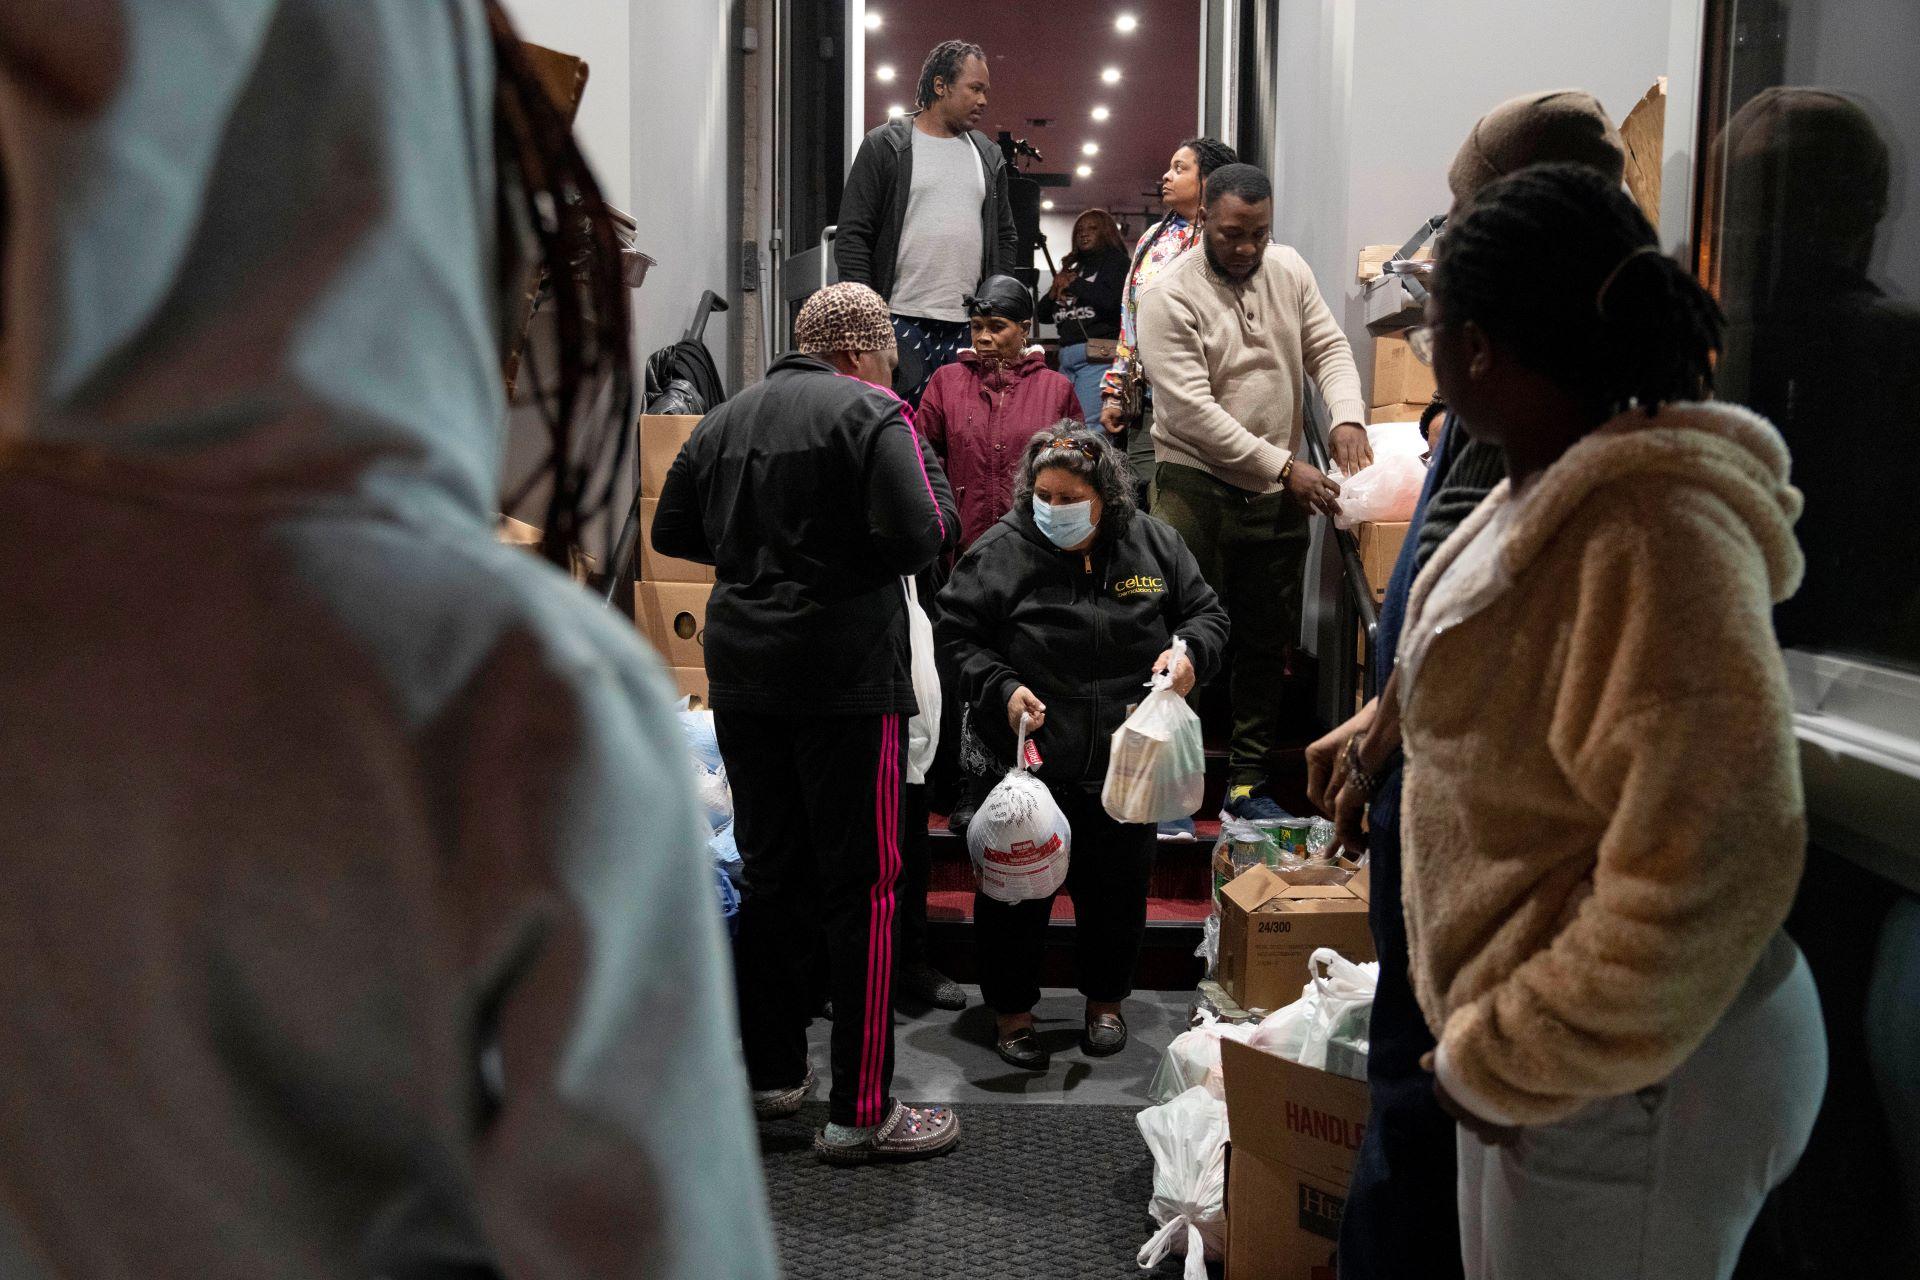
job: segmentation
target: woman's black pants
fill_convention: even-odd
[[[1154,825],[1117,823],[1105,813],[1098,794],[1077,786],[1052,786],[1052,792],[1072,829],[1066,890],[1074,906],[1077,987],[1091,1001],[1116,1002],[1129,996],[1145,931],[1148,888],[1157,836]],[[1040,999],[1039,978],[1053,898],[1008,904],[976,892],[974,912],[979,975],[985,1003],[1000,1016],[1029,1012]]]

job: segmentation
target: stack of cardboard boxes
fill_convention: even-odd
[[[1230,1139],[1226,1201],[1228,1232],[1225,1280],[1336,1280],[1337,1240],[1348,1184],[1370,1109],[1365,1082],[1310,1068],[1228,1039],[1221,1046]],[[1220,891],[1220,948],[1216,977],[1235,1004],[1250,1011],[1274,1011],[1300,998],[1313,951],[1326,946],[1359,963],[1375,957],[1367,915],[1370,880],[1365,870],[1351,877],[1321,867],[1288,872],[1257,866],[1224,883]]]
[[[704,658],[706,608],[716,575],[711,567],[660,555],[652,546],[651,527],[668,470],[700,420],[699,416],[643,415],[640,428],[641,538],[635,594],[635,622],[666,663],[681,695],[692,699],[695,707],[704,707],[709,693]]]
[[[1433,370],[1416,357],[1403,329],[1373,333],[1373,358],[1369,418],[1374,422],[1418,421],[1437,391]]]
[[[1417,422],[1438,391],[1431,368],[1416,358],[1403,327],[1389,327],[1418,320],[1417,315],[1401,314],[1371,330],[1373,344],[1369,417],[1371,423]],[[1381,601],[1408,527],[1407,522],[1361,524],[1356,529],[1362,561],[1376,601]],[[1369,261],[1365,252],[1361,261],[1361,277],[1366,280]]]

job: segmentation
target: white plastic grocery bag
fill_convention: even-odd
[[[1203,800],[1205,766],[1200,719],[1172,687],[1172,667],[1188,653],[1186,640],[1175,637],[1167,671],[1154,675],[1147,685],[1152,690],[1110,739],[1110,760],[1102,794],[1103,807],[1114,820],[1127,823],[1156,823],[1192,816]]]
[[[1149,1087],[1149,1097],[1157,1103],[1166,1103],[1191,1088],[1203,1088],[1214,1097],[1224,1099],[1224,1079],[1222,1067],[1221,1042],[1228,1039],[1247,1043],[1255,1031],[1257,1023],[1224,1023],[1209,1011],[1201,1010],[1197,1024],[1172,1040]]]
[[[991,791],[975,813],[967,832],[969,851],[984,893],[995,900],[1011,903],[1045,898],[1056,892],[1066,880],[1072,835],[1066,819],[1044,783],[1028,772],[1024,763],[1028,716],[1022,714],[1013,767]]]
[[[1206,1258],[1220,1258],[1226,1242],[1225,1157],[1229,1128],[1225,1102],[1197,1086],[1165,1104],[1143,1110],[1135,1120],[1155,1160],[1154,1188],[1147,1210],[1161,1228],[1140,1250],[1136,1260],[1141,1270],[1152,1270],[1172,1253],[1184,1253],[1184,1280],[1207,1280]]]
[[[1303,987],[1302,998],[1266,1017],[1253,1032],[1249,1041],[1253,1047],[1319,1070],[1326,1070],[1328,1044],[1342,1016],[1373,1003],[1379,970],[1378,962],[1356,963],[1325,947],[1316,949],[1309,958],[1309,982]]]
[[[1326,1070],[1329,1043],[1336,1026],[1346,1014],[1362,1006],[1370,1007],[1375,997],[1379,968],[1378,962],[1354,963],[1330,948],[1319,948],[1310,956],[1309,967],[1316,999],[1297,1060],[1303,1065],[1321,1070]]]
[[[1426,476],[1426,467],[1417,456],[1395,453],[1377,458],[1375,462],[1341,483],[1338,513],[1334,520],[1338,528],[1348,529],[1359,523],[1408,521],[1413,517]]]
[[[907,779],[908,784],[923,784],[937,752],[942,710],[942,694],[935,664],[935,638],[930,619],[918,600],[916,583],[912,577],[904,577],[909,627],[912,685],[918,710],[909,721]]]

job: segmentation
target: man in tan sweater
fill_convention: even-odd
[[[1140,293],[1140,349],[1156,397],[1153,433],[1158,469],[1151,509],[1182,534],[1229,611],[1235,640],[1230,689],[1234,712],[1227,808],[1237,816],[1252,819],[1285,815],[1267,792],[1277,735],[1287,650],[1300,634],[1302,590],[1311,511],[1334,512],[1340,487],[1298,454],[1303,434],[1305,375],[1314,376],[1336,424],[1330,446],[1348,475],[1371,461],[1364,427],[1365,403],[1348,343],[1298,252],[1270,242],[1273,197],[1267,176],[1249,164],[1221,167],[1208,179],[1203,217],[1203,253],[1185,255]]]

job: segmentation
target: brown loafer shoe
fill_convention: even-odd
[[[1097,1057],[1112,1056],[1125,1048],[1128,1040],[1128,1029],[1123,1017],[1118,1014],[1098,1014],[1089,1016],[1085,1022],[1081,1046],[1086,1054]]]
[[[960,1130],[957,1114],[949,1107],[911,1108],[897,1101],[892,1111],[867,1139],[851,1143],[830,1142],[824,1130],[816,1133],[814,1143],[816,1154],[824,1162],[836,1165],[855,1165],[878,1161],[909,1161],[942,1155],[956,1146]]]

